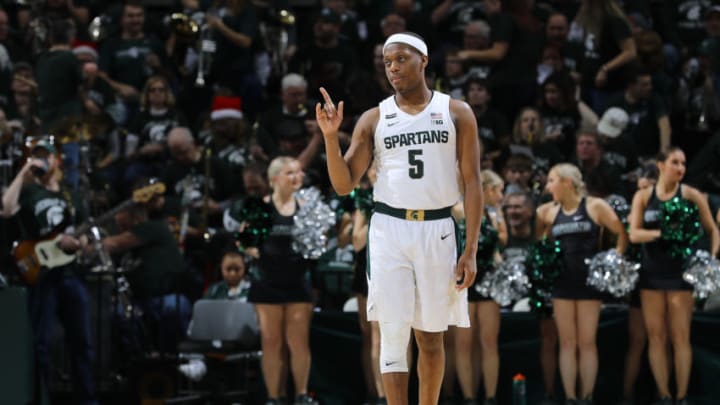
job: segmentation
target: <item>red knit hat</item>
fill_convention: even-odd
[[[243,119],[243,114],[241,110],[242,103],[240,97],[215,96],[213,99],[211,116],[211,120],[216,120],[228,118],[239,119]]]

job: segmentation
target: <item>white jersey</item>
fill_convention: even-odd
[[[453,205],[459,201],[460,193],[456,178],[457,157],[456,144],[456,130],[451,118],[449,107],[450,99],[448,95],[434,91],[430,102],[423,111],[415,115],[407,114],[399,108],[393,96],[387,98],[379,104],[379,118],[374,137],[374,156],[377,166],[377,180],[374,186],[374,200],[396,208],[423,210],[444,208]]]

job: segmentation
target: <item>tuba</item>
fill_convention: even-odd
[[[216,51],[216,44],[212,36],[212,31],[204,21],[205,17],[205,13],[197,12],[191,16],[181,13],[173,13],[166,17],[165,22],[175,36],[176,42],[172,53],[176,56],[176,62],[190,70],[193,62],[196,62],[197,68],[194,82],[196,86],[201,87],[205,86],[205,80],[210,71],[213,55]]]

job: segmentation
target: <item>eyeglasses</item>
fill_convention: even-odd
[[[151,93],[160,92],[164,92],[167,90],[163,87],[151,87],[147,90]]]

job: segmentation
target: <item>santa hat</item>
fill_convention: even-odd
[[[211,121],[228,118],[237,119],[243,119],[243,114],[241,110],[241,98],[239,97],[215,96],[213,99],[211,117]]]
[[[96,61],[98,58],[98,53],[96,49],[96,44],[92,42],[86,41],[74,41],[74,46],[72,50],[75,55],[82,54],[89,54],[93,56]]]

